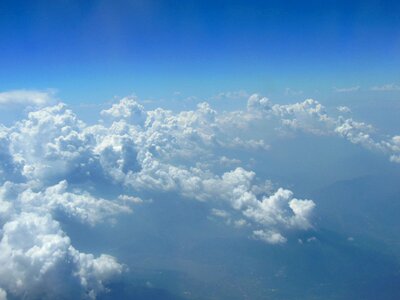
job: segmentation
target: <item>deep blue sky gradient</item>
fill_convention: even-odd
[[[359,85],[366,88],[387,83],[400,83],[400,4],[396,1],[201,1],[127,1],[54,1],[0,1],[0,90],[57,88],[64,99],[73,103],[104,101],[114,96],[135,93],[142,97],[169,98],[176,90],[187,96],[193,95],[204,97],[223,91],[244,90],[281,95],[286,87],[312,94],[315,90],[330,91],[334,87],[346,87]]]

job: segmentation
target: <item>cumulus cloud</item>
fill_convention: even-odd
[[[280,105],[276,104],[271,106],[271,110],[263,113],[263,118],[267,120],[278,116],[278,122],[283,126],[278,129],[285,130],[300,131],[317,135],[337,135],[342,137],[355,144],[358,144],[370,150],[383,153],[389,156],[391,161],[396,162],[396,159],[400,153],[397,142],[397,135],[389,138],[385,136],[379,136],[376,129],[370,124],[353,120],[352,118],[346,118],[340,115],[329,114],[324,106],[317,101],[312,99],[306,99],[305,101],[287,105]],[[339,112],[347,112],[347,109],[340,108]],[[251,123],[254,120],[249,119]]]
[[[82,253],[73,247],[69,238],[62,229],[59,222],[55,220],[56,212],[62,212],[70,217],[91,225],[100,222],[121,212],[126,213],[132,211],[128,206],[103,199],[97,199],[85,192],[76,191],[72,193],[67,191],[67,183],[63,181],[42,191],[33,191],[41,188],[32,182],[22,183],[14,183],[7,181],[0,188],[0,224],[2,228],[0,238],[0,287],[14,297],[27,299],[48,298],[60,298],[69,295],[74,298],[95,298],[98,293],[107,291],[105,284],[116,275],[123,273],[123,267],[114,257],[104,254],[97,257],[91,254]]]
[[[48,214],[42,215],[23,212],[15,217],[3,226],[2,237],[0,243],[0,286],[14,296],[31,299],[52,297],[57,298],[63,296],[63,293],[73,293],[75,290],[58,290],[62,287],[67,288],[67,283],[71,284],[68,288],[83,287],[81,297],[95,298],[96,294],[105,290],[103,283],[113,276],[122,272],[123,268],[113,257],[105,255],[96,258],[92,255],[79,252],[72,245],[70,240],[61,229],[59,223]]]
[[[14,154],[14,160],[23,165],[22,174],[29,178],[37,178],[43,180],[57,181],[72,173],[78,176],[85,176],[81,168],[87,164],[91,164],[89,144],[90,136],[86,135],[83,131],[85,124],[81,121],[63,104],[58,104],[53,106],[29,113],[28,118],[15,124],[10,133],[10,138],[12,141],[10,145],[11,150]]]
[[[393,162],[400,163],[400,136],[393,136],[390,141],[384,143],[385,146],[390,149],[391,153],[390,160]]]
[[[256,230],[253,234],[255,238],[256,238],[271,244],[277,244],[284,243],[288,240],[287,239],[277,232],[260,230]]]
[[[64,104],[60,103],[30,112],[26,118],[9,127],[0,126],[0,226],[2,226],[0,246],[0,282],[0,295],[30,295],[40,297],[39,293],[57,296],[57,291],[50,286],[61,286],[56,282],[65,282],[64,286],[77,286],[86,297],[95,298],[97,294],[107,290],[105,283],[124,269],[114,257],[104,254],[97,257],[89,253],[82,253],[74,247],[58,221],[60,214],[73,221],[94,226],[100,222],[116,222],[119,214],[130,214],[133,206],[143,202],[143,195],[155,195],[166,192],[174,193],[180,197],[205,202],[209,205],[211,214],[222,219],[228,224],[249,232],[252,237],[271,244],[286,243],[288,231],[307,230],[313,227],[312,220],[315,204],[311,199],[300,199],[290,190],[283,187],[272,188],[271,182],[252,171],[234,154],[239,151],[247,154],[263,152],[268,153],[272,136],[286,132],[340,137],[374,151],[384,153],[394,162],[400,162],[400,136],[380,137],[372,125],[341,116],[349,111],[345,107],[330,113],[321,103],[312,99],[285,105],[272,103],[268,98],[255,94],[249,97],[246,107],[242,110],[218,112],[207,103],[200,103],[194,110],[175,112],[159,108],[148,111],[132,97],[124,98],[101,112],[101,121],[91,125],[86,124]]]
[[[30,189],[24,190],[15,201],[25,208],[30,207],[30,211],[38,210],[44,212],[60,211],[64,212],[67,216],[78,219],[79,221],[90,225],[94,225],[105,220],[110,219],[121,213],[129,213],[132,211],[130,206],[123,204],[118,201],[112,201],[101,198],[94,197],[85,191],[77,190],[74,192],[68,192],[68,184],[66,180],[64,180],[55,185],[48,187],[43,191],[35,192]],[[134,203],[131,196],[129,200]],[[126,196],[121,199],[126,201]]]
[[[0,181],[11,180],[18,180],[19,175],[21,172],[21,164],[17,163],[15,159],[13,154],[10,149],[10,144],[11,142],[9,129],[4,127],[0,125]]]
[[[42,106],[50,104],[54,99],[55,90],[39,91],[41,90],[12,90],[10,91],[0,92],[0,106],[13,105],[22,105],[26,106],[27,105]]]
[[[105,117],[105,118],[109,118],[113,120],[121,120],[121,119],[129,121],[130,124],[135,124],[142,125],[146,119],[146,113],[143,106],[138,103],[135,98],[131,97],[128,97],[121,99],[119,103],[114,104],[110,109],[104,110],[101,111],[101,115]]]

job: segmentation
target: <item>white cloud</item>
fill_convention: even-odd
[[[360,86],[352,86],[352,87],[336,88],[334,88],[335,92],[340,93],[346,93],[355,92],[360,90]]]
[[[263,111],[267,111],[271,109],[271,107],[269,99],[265,97],[263,97],[257,94],[253,94],[248,98],[247,107],[249,111],[254,111],[252,112],[258,111],[262,112]]]
[[[264,197],[259,201],[253,201],[247,204],[247,206],[244,210],[244,215],[258,223],[271,227],[276,225],[301,229],[307,229],[311,227],[309,220],[309,218],[316,204],[311,200],[300,200],[293,198],[293,194],[291,191],[280,188],[276,192],[269,196]]]
[[[212,215],[222,218],[227,218],[231,215],[229,213],[223,210],[217,209],[212,209],[211,214],[212,212]]]
[[[400,163],[400,135],[396,135],[398,136],[393,136],[389,141],[384,143],[385,147],[390,149],[391,154],[390,159],[393,162]]]
[[[143,125],[146,118],[146,114],[144,110],[144,107],[137,102],[135,97],[127,97],[122,99],[117,103],[113,105],[110,109],[101,111],[101,115],[107,118],[114,120],[126,119],[131,123],[129,124],[134,124]]]
[[[232,100],[241,99],[245,99],[249,97],[250,95],[244,90],[237,90],[239,91],[235,91],[221,92],[217,94],[210,98],[213,99],[219,100],[226,99]]]
[[[64,212],[67,216],[78,219],[81,222],[94,225],[105,220],[111,220],[117,215],[123,213],[130,213],[131,209],[128,205],[100,198],[96,198],[89,194],[88,192],[76,190],[74,193],[68,192],[68,184],[65,179],[57,184],[47,188],[42,192],[33,192],[30,188],[22,192],[17,200],[19,201],[24,208],[30,207],[29,211],[35,211],[50,212],[58,210]],[[129,202],[133,203],[131,197]]]
[[[345,106],[338,106],[337,109],[339,112],[346,113],[351,113],[351,109],[349,107]]]
[[[249,224],[245,221],[247,220],[241,219],[238,220],[234,221],[234,226],[238,228],[241,228]]]
[[[107,289],[104,285],[105,282],[116,275],[120,274],[124,271],[124,267],[116,261],[116,259],[110,255],[102,254],[97,258],[96,258],[91,254],[80,253],[75,250],[74,253],[74,260],[78,266],[76,275],[80,278],[80,282],[87,292],[89,297],[93,299],[97,297],[97,293],[107,291]]]
[[[229,158],[225,156],[221,156],[223,157],[220,157],[219,162],[221,165],[227,166],[236,165],[240,165],[241,163],[241,161],[239,159]]]
[[[355,144],[360,144],[367,148],[374,150],[382,150],[379,142],[376,142],[372,139],[371,134],[375,129],[370,125],[362,122],[357,122],[350,119],[339,119],[336,128],[333,130],[339,135],[344,137],[350,141]]]
[[[272,106],[271,117],[277,117],[279,123],[281,123],[284,127],[311,133],[317,135],[322,135],[331,134],[330,130],[335,126],[335,120],[329,117],[325,108],[319,102],[312,99],[306,99],[305,101],[286,105],[280,105],[276,104]]]
[[[7,295],[6,291],[1,288],[0,289],[0,300],[7,300]]]
[[[114,221],[120,213],[131,213],[131,206],[142,202],[143,195],[170,192],[185,198],[207,202],[213,215],[222,217],[226,223],[249,231],[253,237],[272,244],[285,243],[288,231],[313,228],[312,220],[315,204],[311,199],[298,199],[293,192],[285,188],[271,189],[271,183],[246,167],[244,161],[235,156],[238,151],[246,153],[241,158],[269,149],[276,136],[288,132],[340,137],[374,151],[384,153],[394,162],[400,162],[400,136],[381,137],[372,125],[337,115],[338,111],[331,112],[318,102],[312,99],[285,105],[271,103],[269,99],[256,94],[249,97],[247,107],[242,110],[219,112],[211,108],[208,103],[200,103],[195,110],[175,112],[159,108],[148,111],[133,98],[125,98],[100,113],[104,121],[88,126],[63,104],[43,108],[28,114],[27,118],[9,127],[0,126],[0,224],[3,228],[0,246],[0,274],[11,273],[10,277],[0,276],[0,287],[10,295],[18,295],[46,289],[41,285],[61,269],[66,274],[92,298],[106,289],[105,280],[122,272],[122,266],[112,257],[105,255],[95,258],[91,253],[85,254],[75,249],[55,217],[61,212],[72,220],[93,226],[100,222]],[[105,198],[100,192],[106,189],[109,193]],[[338,112],[347,112],[342,106]]]
[[[253,236],[256,238],[271,244],[279,244],[284,243],[288,240],[280,234],[281,233],[270,231],[257,230],[253,232]]]
[[[400,91],[400,85],[397,85],[393,83],[389,83],[391,84],[385,84],[381,86],[375,86],[371,87],[371,90],[374,91],[383,91],[381,92],[390,91]]]
[[[318,239],[314,236],[310,237],[307,239],[307,242],[311,243],[312,242],[316,242]]]
[[[10,146],[11,142],[9,129],[5,128],[0,125],[0,181],[10,180],[14,180],[18,179],[19,175],[21,172],[21,164],[17,163],[12,152],[11,151]]]
[[[54,99],[55,90],[48,90],[44,91],[36,90],[13,90],[0,93],[0,105],[22,105],[26,106],[27,105],[42,106],[50,104]]]
[[[141,198],[133,196],[125,195],[119,195],[118,198],[120,200],[124,202],[124,203],[128,202],[129,203],[140,204],[144,202]]]
[[[286,88],[284,92],[284,95],[287,96],[299,96],[303,94],[304,92],[301,90],[295,90],[290,88]]]
[[[268,113],[263,116],[266,120],[274,115],[278,117],[282,126],[280,130],[288,129],[296,131],[301,131],[317,135],[338,135],[346,139],[352,143],[361,145],[367,149],[383,153],[389,156],[391,161],[396,162],[396,158],[400,153],[400,149],[397,144],[395,136],[388,139],[386,136],[382,137],[376,134],[376,130],[371,124],[355,121],[351,118],[346,118],[332,114],[328,114],[327,109],[317,101],[312,99],[308,99],[302,102],[286,105],[272,105],[272,113]]]
[[[105,290],[103,283],[113,276],[122,272],[123,268],[113,257],[102,255],[96,259],[93,255],[81,253],[72,246],[70,240],[61,229],[59,223],[54,220],[47,214],[41,216],[34,213],[21,213],[3,226],[2,235],[0,242],[0,286],[14,296],[31,299],[51,297],[56,298],[63,296],[60,292],[71,293],[75,290],[64,290],[71,287],[65,286],[67,282],[77,287],[82,286],[82,296],[86,294],[91,298],[95,298],[96,294]],[[63,290],[57,290],[64,285]]]

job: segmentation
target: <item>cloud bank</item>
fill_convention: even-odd
[[[266,178],[260,177],[232,154],[236,151],[269,153],[271,136],[302,133],[320,136],[338,136],[368,149],[388,156],[391,161],[400,163],[400,136],[380,137],[371,125],[344,117],[340,113],[350,114],[350,109],[342,108],[330,113],[317,101],[310,99],[297,103],[285,105],[272,104],[266,97],[251,95],[244,110],[221,112],[214,111],[208,103],[200,103],[195,110],[177,112],[161,109],[147,110],[134,98],[124,98],[101,113],[101,119],[97,124],[87,125],[63,103],[29,112],[26,118],[9,127],[0,127],[0,252],[0,300],[9,296],[31,298],[59,297],[60,293],[74,292],[78,298],[94,298],[100,293],[107,291],[107,283],[126,269],[117,259],[107,254],[96,255],[81,252],[73,246],[69,237],[63,230],[58,218],[60,214],[74,222],[90,226],[103,222],[117,222],[119,214],[130,214],[134,206],[143,203],[143,195],[171,192],[183,198],[207,203],[210,207],[210,214],[235,227],[247,229],[250,237],[272,244],[286,243],[288,231],[305,230],[313,227],[312,220],[315,204],[311,199],[298,199],[292,191],[284,187],[276,187]],[[110,191],[107,196],[101,192],[106,189]]]

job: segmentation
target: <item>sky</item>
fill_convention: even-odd
[[[0,300],[71,299],[205,300],[212,299],[253,300],[330,299],[400,299],[400,235],[399,231],[400,159],[400,6],[394,1],[96,1],[5,1],[0,1]]]
[[[0,79],[2,90],[25,89],[57,89],[63,100],[72,103],[104,101],[130,94],[136,94],[143,98],[170,99],[178,92],[184,96],[210,97],[221,92],[244,90],[251,92],[267,93],[281,99],[287,89],[296,92],[301,91],[327,98],[337,89],[347,89],[357,87],[364,90],[387,84],[399,84],[400,21],[398,16],[399,4],[394,1],[171,1],[64,1],[3,1],[0,5],[2,46],[0,50]]]

